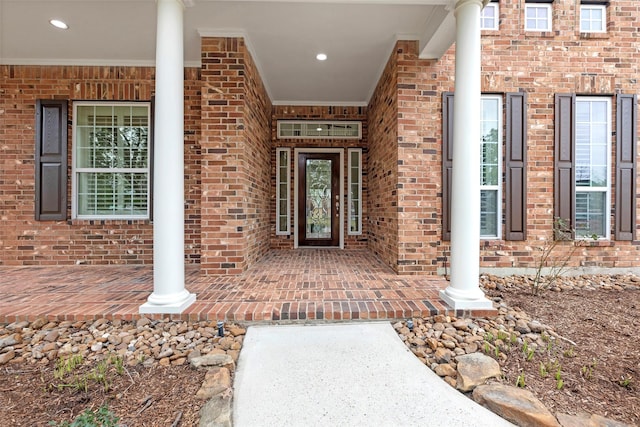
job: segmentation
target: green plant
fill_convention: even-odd
[[[483,352],[486,354],[488,354],[491,350],[491,346],[488,342],[484,342],[483,348]]]
[[[564,351],[563,355],[568,358],[572,358],[576,356],[575,351],[573,346],[568,349]]]
[[[542,246],[537,248],[541,252],[536,265],[536,273],[531,284],[531,293],[535,296],[539,295],[541,291],[553,285],[559,277],[563,275],[567,269],[568,264],[576,249],[573,245],[569,251],[561,251],[558,255],[556,249],[560,242],[573,240],[574,231],[570,226],[570,222],[562,218],[555,218],[553,225],[553,234],[551,239],[545,240]]]
[[[488,342],[493,342],[495,338],[493,334],[490,332],[486,332],[484,336],[484,340]]]
[[[524,372],[521,372],[516,379],[516,384],[515,382],[516,387],[524,388],[526,385],[525,376]]]
[[[539,365],[539,369],[540,377],[543,378],[547,377],[549,373],[548,371],[547,364],[541,361]]]
[[[597,366],[597,362],[594,358],[593,362],[588,365],[584,365],[581,369],[581,374],[583,378],[587,379],[591,379],[596,366]]]
[[[621,380],[618,381],[619,385],[625,388],[631,388],[633,381],[633,380],[631,376],[623,376],[622,375]]]
[[[77,354],[65,359],[61,357],[58,359],[54,368],[54,378],[60,380],[61,380],[67,375],[74,371],[78,366],[82,365],[84,361],[82,355]]]
[[[77,416],[71,423],[65,421],[59,424],[53,421],[48,422],[50,426],[61,427],[115,427],[120,419],[109,410],[107,406],[102,406],[94,411],[88,408]]]
[[[516,385],[516,387],[524,388],[526,386],[525,381],[525,376],[523,372],[522,371],[518,377],[517,377],[515,385]]]
[[[525,354],[526,359],[527,361],[531,361],[532,360],[535,353],[536,352],[532,349],[528,349],[528,350]]]
[[[504,341],[506,341],[509,336],[506,332],[502,331],[498,331],[497,335],[497,339]]]
[[[564,384],[564,382],[562,378],[561,368],[559,366],[555,374],[556,384],[556,389],[560,390],[563,388]]]

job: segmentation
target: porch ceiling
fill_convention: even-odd
[[[420,40],[421,57],[438,58],[451,46],[455,37],[455,25],[452,13],[447,8],[452,0],[322,0],[252,1],[186,0],[184,36],[186,65],[200,66],[200,35],[245,36],[272,100],[276,104],[321,104],[366,105],[397,39]],[[155,60],[156,0],[0,0],[0,64],[122,65],[153,66]],[[65,31],[54,28],[48,21],[53,18],[64,20],[70,28]],[[329,56],[325,62],[317,61],[314,56],[321,51]]]

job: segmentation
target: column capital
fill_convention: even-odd
[[[474,4],[480,6],[480,9],[484,8],[485,5],[489,3],[490,0],[453,0],[453,5],[452,9],[456,12],[460,9],[469,5],[470,5]]]

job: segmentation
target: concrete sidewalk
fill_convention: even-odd
[[[453,389],[423,364],[407,349],[388,322],[363,322],[343,324],[262,326],[253,326],[248,329],[238,363],[234,385],[233,419],[235,427],[254,426],[479,426],[511,426],[508,422]]]

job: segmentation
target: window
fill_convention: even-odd
[[[601,33],[606,32],[606,5],[585,4],[580,5],[580,32],[589,33]]]
[[[362,233],[362,149],[348,149],[349,168],[348,183],[349,192],[348,196],[349,216],[349,229],[348,234],[357,235]]]
[[[481,237],[487,239],[496,239],[504,236],[504,240],[517,241],[527,240],[527,229],[527,92],[511,92],[503,95],[483,95],[481,99],[481,119],[480,159],[480,196],[481,201],[480,214]],[[443,153],[442,157],[443,195],[443,240],[451,240],[451,209],[453,162],[453,144],[455,127],[453,121],[454,93],[443,93],[443,133],[442,137]],[[503,136],[503,126],[507,132]]]
[[[481,205],[481,238],[498,238],[500,233],[501,203],[501,189],[502,139],[502,97],[493,95],[483,95],[481,103],[481,175],[480,179]]]
[[[150,152],[149,145],[150,123],[150,103],[91,103],[79,102],[74,104],[73,125],[73,197],[72,208],[74,218],[99,219],[124,219],[149,218],[150,209]]]
[[[277,124],[278,136],[279,139],[327,139],[362,139],[362,126],[361,122],[342,121],[301,121],[279,120]]]
[[[498,26],[499,6],[497,2],[491,2],[484,7],[481,13],[481,29],[486,30],[498,30]]]
[[[276,151],[277,162],[276,173],[276,233],[278,235],[286,235],[290,234],[290,160],[290,148],[277,148]]]
[[[531,4],[525,4],[525,29],[528,31],[551,31],[551,17],[552,13],[551,4],[537,3],[533,3]]]
[[[576,219],[575,226],[576,238],[609,238],[609,220],[611,145],[611,103],[609,98],[595,98],[577,97],[576,102],[575,125],[576,130],[575,145],[575,213]]]

